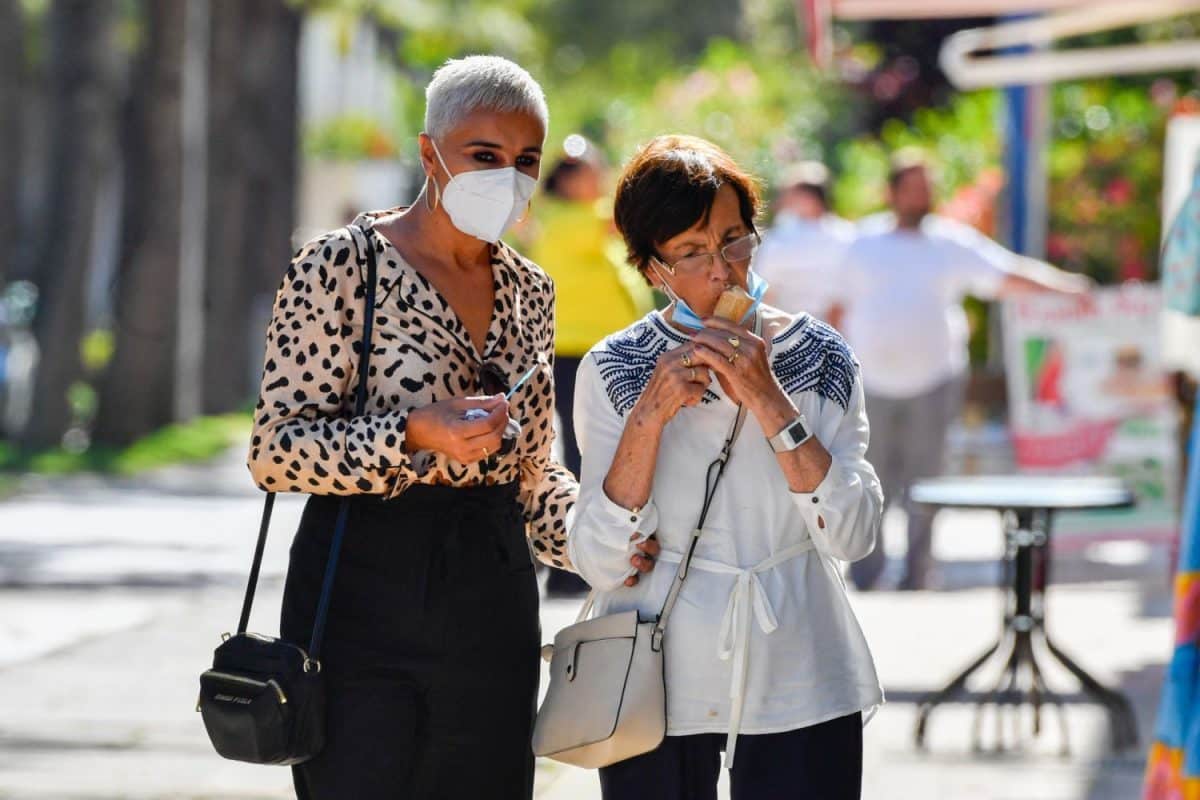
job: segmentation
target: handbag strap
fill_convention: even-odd
[[[710,463],[706,472],[705,495],[698,522],[692,532],[685,556],[681,560],[661,610],[656,620],[650,646],[656,651],[660,649],[667,622],[688,574],[691,562],[719,484],[727,466],[733,446],[743,427],[747,414],[744,404],[739,404],[736,417],[719,455]],[[761,313],[755,315],[754,333],[760,336],[762,327]]]
[[[677,569],[676,575],[657,620],[656,634],[661,635],[661,631],[665,630],[666,620],[675,603],[698,539],[726,464],[731,453],[731,449],[743,426],[746,415],[745,407],[739,404],[736,419],[717,459],[710,463],[706,476],[706,491],[700,517],[690,541],[687,553]],[[579,623],[587,619],[594,607],[597,592],[593,588],[588,594],[574,622]]]
[[[661,643],[668,619],[676,603],[684,582],[687,577],[692,559],[718,486],[727,466],[733,445],[741,431],[746,417],[746,410],[744,405],[739,404],[736,418],[720,453],[714,461],[710,463],[706,472],[706,484],[704,500],[698,522],[692,532],[686,553],[678,565],[675,576],[656,621],[651,641],[652,648],[657,651],[661,647]]]
[[[358,380],[355,397],[355,416],[365,414],[369,361],[373,328],[377,272],[376,252],[370,241],[369,229],[351,225],[346,227],[358,250],[358,241],[354,233],[361,235],[366,243],[367,273],[365,291],[365,310],[362,341],[358,364]],[[329,607],[333,584],[350,505],[350,495],[342,498],[339,508],[308,652],[309,661],[319,670],[319,654]],[[260,570],[276,492],[267,492],[256,547],[237,631],[240,635],[246,632]]]

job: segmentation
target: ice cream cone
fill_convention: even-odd
[[[756,301],[740,287],[731,284],[720,296],[714,310],[714,316],[739,324]]]

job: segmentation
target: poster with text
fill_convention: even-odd
[[[1098,289],[1084,296],[1031,294],[1004,303],[1004,338],[1011,435],[1017,467],[1021,472],[1080,475],[1112,475],[1126,480],[1136,491],[1139,502],[1134,510],[1062,514],[1056,529],[1064,533],[1099,538],[1134,538],[1169,541],[1175,533],[1174,498],[1177,466],[1176,419],[1170,387],[1160,359],[1160,291],[1156,285],[1132,284]]]

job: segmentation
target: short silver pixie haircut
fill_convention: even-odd
[[[515,63],[499,56],[473,55],[460,59],[450,59],[436,71],[426,89],[425,132],[434,139],[440,139],[456,127],[467,116],[477,110],[484,109],[502,112],[524,111],[541,121],[544,130],[548,128],[548,109],[542,88],[527,71]]]

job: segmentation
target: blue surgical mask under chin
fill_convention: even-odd
[[[743,321],[750,316],[756,311],[769,287],[769,282],[759,274],[751,267],[748,271],[747,277],[748,287],[748,293],[755,301],[754,305],[748,310],[746,315],[743,317]]]
[[[689,329],[698,331],[703,329],[704,325],[701,319],[682,298],[675,296],[674,300],[675,304],[672,314],[672,321]]]
[[[702,320],[690,307],[669,285],[652,260],[651,264],[661,280],[661,288],[674,303],[674,308],[672,312],[672,321],[679,325],[692,330],[702,330],[704,326]]]
[[[675,305],[672,314],[672,322],[692,330],[700,330],[705,327],[702,320],[678,294],[663,280],[663,288]],[[755,302],[742,318],[741,323],[754,314],[760,304],[769,286],[768,282],[751,268],[748,272],[747,279],[748,294]]]

